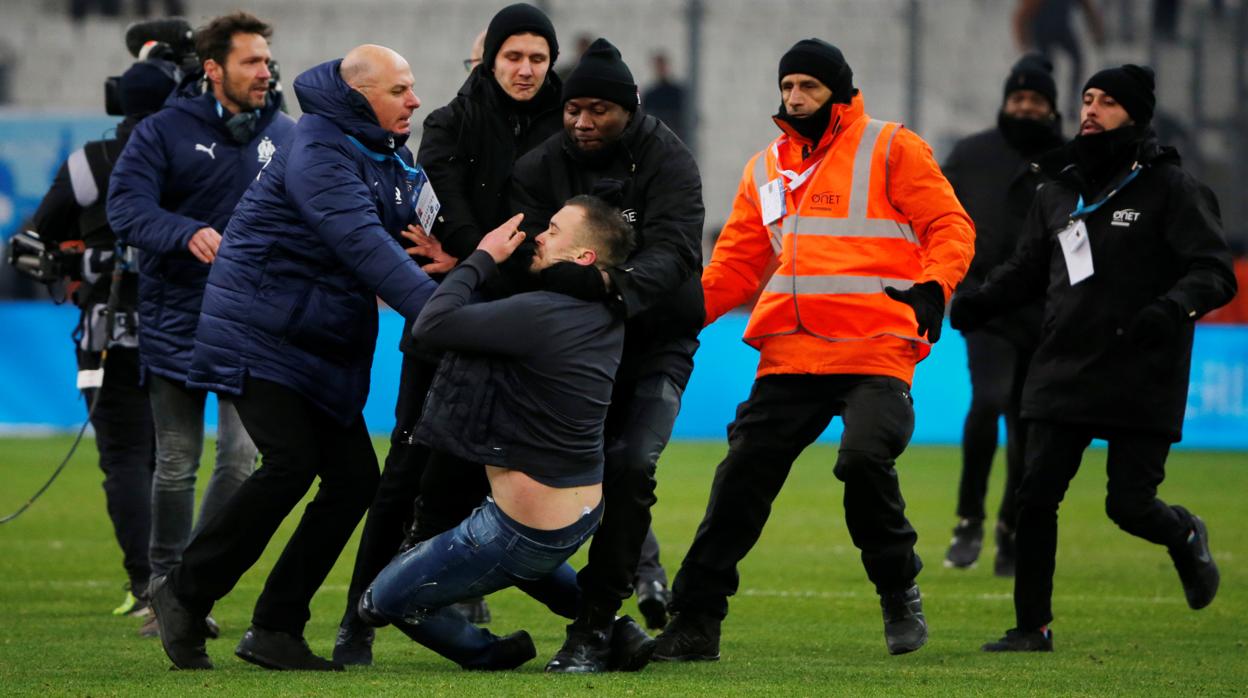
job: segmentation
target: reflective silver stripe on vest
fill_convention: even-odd
[[[908,226],[889,219],[876,219],[854,220],[842,218],[818,218],[808,217],[800,218],[801,231],[795,231],[797,224],[795,217],[789,217],[784,220],[781,234],[791,234],[798,232],[803,235],[842,236],[906,239],[914,243],[915,239],[912,231]]]
[[[806,295],[833,294],[864,294],[883,293],[884,287],[891,287],[903,290],[910,288],[914,284],[913,280],[851,275],[818,275],[794,276],[775,273],[768,282],[765,290],[772,293]]]
[[[755,161],[753,176],[755,191],[763,184],[766,184],[769,180],[767,179],[766,150],[760,152]],[[778,256],[782,250],[781,229],[778,224],[774,223],[765,226],[769,232],[769,237],[774,253]]]
[[[80,148],[70,155],[67,162],[67,167],[74,195],[79,206],[86,207],[95,203],[99,197],[99,192],[84,150]]]
[[[868,207],[870,179],[872,164],[872,156],[875,145],[886,124],[882,120],[870,119],[863,132],[855,154],[848,210],[848,219],[856,221],[866,220]]]

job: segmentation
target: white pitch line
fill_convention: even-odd
[[[747,588],[740,591],[738,596],[768,598],[823,599],[875,599],[876,595],[869,591],[835,590],[814,590],[810,589],[792,590]],[[0,588],[23,589],[34,587],[58,589],[79,589],[120,588],[118,580],[86,579],[46,579],[37,581],[25,582],[0,580]],[[1185,603],[1180,596],[1105,596],[1081,594],[1077,595],[1055,594],[1054,600],[1086,602],[1092,601],[1143,604],[1165,605]],[[946,599],[968,601],[1011,601],[1011,593],[974,593],[924,592],[925,601]],[[327,584],[319,588],[321,592],[347,592],[347,585]]]
[[[869,592],[843,592],[815,591],[815,589],[741,589],[738,596],[773,598],[876,598],[876,594]],[[1188,603],[1179,597],[1107,596],[1092,596],[1092,594],[1052,594],[1055,601],[1134,603],[1149,604],[1167,604]],[[924,592],[924,601],[930,602],[934,599],[956,599],[956,601],[1012,601],[1013,593],[972,593],[968,594],[941,592],[936,594]]]

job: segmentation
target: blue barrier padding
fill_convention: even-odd
[[[32,302],[0,302],[0,327],[4,328],[0,351],[0,432],[37,428],[71,429],[81,424],[86,412],[75,386],[75,361],[70,335],[79,315],[74,307]],[[1182,448],[1248,450],[1248,326],[1199,325],[1197,331]],[[738,403],[748,395],[757,363],[757,352],[740,341],[747,317],[735,314],[724,317],[703,331],[693,373],[674,432],[674,438],[723,439]],[[965,347],[959,333],[946,327],[940,342],[918,367],[912,392],[917,415],[913,443],[959,444],[963,419],[970,400],[969,377],[965,362]],[[391,431],[401,360],[397,347],[403,323],[397,312],[382,311],[380,329],[372,374],[372,390],[364,413],[371,432],[382,434]],[[820,440],[836,441],[841,429],[837,419]],[[210,404],[205,415],[210,428],[215,427],[215,408]]]

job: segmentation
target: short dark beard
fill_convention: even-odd
[[[262,108],[264,104],[257,106],[251,106],[249,99],[249,90],[244,92],[241,96],[235,94],[231,91],[229,76],[224,66],[222,66],[222,92],[225,98],[239,107],[240,110],[249,111]],[[267,93],[265,99],[267,102]]]

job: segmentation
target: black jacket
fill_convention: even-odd
[[[1184,322],[1178,334],[1157,350],[1143,351],[1128,341],[1127,330],[1140,309],[1163,297],[1176,303],[1193,320],[1231,300],[1236,290],[1230,253],[1224,238],[1217,201],[1210,190],[1183,170],[1175,149],[1162,147],[1149,134],[1111,179],[1106,191],[1083,192],[1086,180],[1075,163],[1073,142],[1039,160],[1041,170],[1055,181],[1042,187],[1028,216],[1024,239],[1011,259],[990,274],[984,285],[971,293],[994,308],[1014,307],[1043,296],[1046,302],[1041,339],[1026,380],[1021,413],[1024,418],[1153,431],[1180,439],[1188,388],[1194,322]],[[1090,203],[1100,199],[1128,175],[1134,165],[1143,168],[1138,176],[1086,219],[1095,274],[1072,287],[1057,235],[1067,227],[1081,193]]]
[[[472,71],[452,101],[433,112],[425,119],[417,159],[426,172],[442,207],[432,231],[447,253],[461,260],[466,259],[474,250],[482,237],[514,214],[510,209],[509,183],[516,159],[561,130],[561,83],[553,71],[549,71],[542,87],[530,102],[522,104],[508,98],[490,74],[479,67]],[[405,324],[399,348],[406,353],[415,350],[410,321]],[[513,284],[504,284],[496,277],[489,295],[499,297],[514,291]],[[436,360],[436,352],[421,352],[429,360]],[[527,274],[527,268],[515,272],[522,280]]]
[[[1022,235],[1027,213],[1042,181],[1041,175],[1030,167],[1030,160],[1008,142],[998,126],[958,140],[942,168],[958,198],[975,223],[975,256],[957,291],[964,292],[980,286],[990,271],[1009,259]],[[1036,302],[994,318],[982,328],[1007,338],[1023,349],[1031,350],[1038,344],[1042,314],[1042,303]]]
[[[87,249],[80,272],[83,285],[74,294],[75,303],[85,310],[90,306],[108,301],[117,238],[108,223],[106,213],[106,195],[113,166],[122,151],[137,120],[128,118],[118,124],[114,138],[87,142],[61,165],[31,220],[31,225],[44,241],[57,244],[81,239]],[[121,307],[130,311],[137,306],[138,283],[136,274],[126,274],[121,289]]]
[[[624,339],[623,324],[603,305],[548,291],[521,293],[501,300],[470,304],[471,294],[496,273],[497,267],[486,252],[476,251],[453,270],[426,305],[413,329],[418,343],[447,351],[432,382],[414,440],[471,462],[517,469],[552,487],[568,487],[602,482],[604,425]]]
[[[700,173],[689,149],[659,120],[638,111],[625,129],[613,154],[604,161],[587,162],[576,156],[575,149],[565,134],[557,134],[517,161],[512,184],[513,209],[526,214],[522,226],[531,239],[546,229],[550,218],[570,197],[600,192],[606,187],[621,191],[621,208],[637,233],[637,249],[625,264],[609,269],[615,306],[628,320],[627,329],[630,346],[658,339],[696,337],[705,317],[700,277],[702,265],[701,243],[704,218]]]
[[[482,237],[514,214],[509,208],[508,185],[516,159],[561,130],[561,83],[553,71],[548,73],[545,84],[531,102],[522,105],[508,98],[490,75],[477,68],[470,75],[451,102],[433,112],[425,119],[417,160],[425,170],[442,206],[432,233],[446,252],[462,260],[472,253]]]

